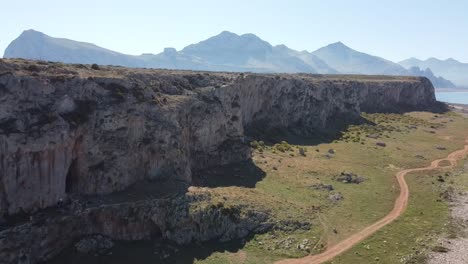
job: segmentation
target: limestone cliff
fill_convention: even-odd
[[[226,241],[243,238],[252,233],[261,233],[272,227],[268,214],[257,208],[251,208],[244,206],[226,207],[222,204],[214,205],[209,203],[212,199],[209,194],[202,191],[189,192],[187,194],[163,199],[151,199],[86,207],[76,204],[56,211],[52,214],[37,214],[28,221],[0,231],[0,264],[14,263],[25,264],[40,263],[51,259],[75,241],[83,237],[95,234],[101,234],[116,240],[133,241],[138,240],[163,239],[180,245],[211,240]]]
[[[339,121],[354,121],[361,111],[373,112],[424,109],[432,108],[436,102],[432,85],[426,78],[407,77],[316,75],[301,74],[281,75],[130,69],[119,67],[96,67],[17,60],[0,60],[0,213],[5,215],[33,211],[53,205],[70,193],[89,194],[109,193],[123,189],[140,180],[170,179],[191,182],[192,171],[248,159],[250,154],[244,131],[254,127],[267,131],[276,128],[290,129],[298,133],[307,134],[334,126]]]

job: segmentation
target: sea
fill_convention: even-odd
[[[465,90],[456,89],[458,90],[447,90],[449,91],[441,90],[436,90],[436,97],[438,101],[446,102],[449,103],[464,104],[468,105],[468,89],[463,89]]]

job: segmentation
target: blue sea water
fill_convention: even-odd
[[[438,101],[446,102],[450,103],[467,104],[468,106],[468,91],[464,92],[466,91],[458,92],[436,92],[436,97]]]

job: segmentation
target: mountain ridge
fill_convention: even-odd
[[[449,58],[442,60],[437,58],[431,57],[425,60],[421,60],[413,57],[399,62],[399,64],[406,68],[410,68],[416,66],[422,68],[430,68],[434,73],[434,74],[442,76],[447,79],[451,80],[455,85],[463,87],[468,88],[468,63],[464,63],[454,59],[455,58]]]
[[[418,70],[398,64],[380,57],[371,55],[352,49],[340,41],[328,45],[312,52],[294,50],[283,44],[274,46],[252,33],[238,34],[226,31],[197,43],[191,44],[178,51],[173,48],[166,48],[159,54],[145,53],[138,55],[129,55],[104,48],[91,43],[76,41],[69,39],[51,37],[41,32],[30,29],[25,31],[17,38],[10,43],[4,53],[4,58],[18,58],[53,61],[72,63],[114,65],[142,68],[157,68],[237,72],[282,73],[297,73],[340,74],[397,75],[410,76],[417,73],[430,79],[434,86],[438,87],[451,88],[456,87],[451,82],[441,77],[434,76],[433,71],[421,70],[431,67],[422,67]]]
[[[311,53],[327,62],[330,66],[343,73],[347,73],[352,74],[365,72],[371,74],[391,74],[389,75],[401,74],[405,72],[404,68],[401,66],[388,60],[361,52],[355,50],[347,46],[341,42],[334,42]]]

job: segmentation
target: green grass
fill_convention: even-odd
[[[421,172],[408,174],[406,178],[411,192],[408,208],[404,215],[391,224],[385,227],[343,255],[337,257],[331,263],[423,263],[424,252],[431,248],[436,238],[447,231],[447,227],[449,223],[448,207],[446,202],[440,200],[439,194],[443,188],[439,182],[432,183],[437,172]]]
[[[450,182],[453,186],[457,186],[457,189],[460,191],[468,192],[468,159],[464,159],[464,164],[460,164],[463,166],[463,170],[458,171],[454,173],[450,173],[453,177],[450,178]]]
[[[468,121],[459,116],[451,114],[440,115],[418,112],[405,115],[389,114],[363,114],[363,117],[376,125],[351,126],[333,143],[308,146],[294,145],[284,142],[271,146],[266,146],[263,142],[253,141],[252,146],[254,150],[253,161],[266,175],[262,180],[256,183],[255,188],[231,187],[219,187],[210,190],[214,197],[224,197],[224,205],[243,203],[269,212],[274,221],[286,221],[311,222],[311,230],[278,230],[255,236],[237,253],[217,252],[204,260],[198,260],[197,263],[271,263],[279,259],[306,256],[308,251],[297,249],[297,244],[304,239],[308,239],[311,245],[309,251],[318,254],[325,246],[336,243],[384,216],[390,211],[399,192],[395,177],[396,172],[404,168],[426,167],[431,160],[443,157],[462,146],[468,129]],[[409,208],[405,215],[360,245],[336,259],[334,263],[401,263],[402,258],[418,261],[424,256],[422,244],[429,245],[435,236],[449,229],[447,203],[438,201],[442,183],[436,181],[437,173],[421,173],[407,175],[411,193]],[[345,171],[360,175],[366,179],[362,184],[347,184],[335,181],[334,177]],[[333,185],[334,191],[318,190],[311,186],[322,183]],[[290,237],[295,241],[290,248],[282,247],[279,242]],[[468,177],[453,178],[454,183],[468,186]],[[341,201],[333,202],[328,197],[336,192],[345,197]],[[299,148],[306,149],[306,156],[300,155]],[[376,146],[377,141],[386,143],[386,147]],[[328,149],[334,149],[336,154],[328,154]],[[446,150],[437,150],[436,146],[444,146]]]

